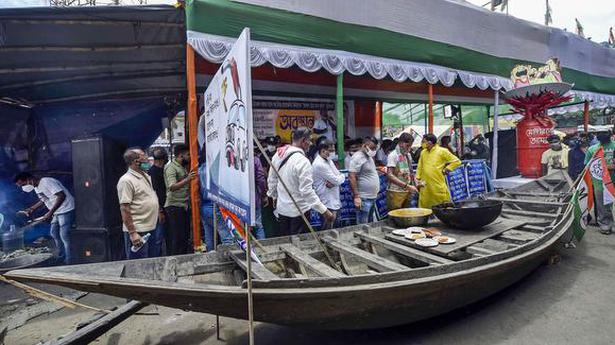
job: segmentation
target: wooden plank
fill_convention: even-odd
[[[324,237],[323,240],[327,245],[343,254],[351,256],[357,260],[362,262],[371,267],[383,272],[407,270],[409,267],[396,263],[360,249],[334,239],[330,237]]]
[[[556,202],[550,202],[537,200],[517,199],[509,198],[489,197],[488,200],[500,201],[506,203],[510,203],[529,204],[534,205],[557,206],[562,206],[566,205],[566,203]]]
[[[89,344],[108,331],[147,305],[148,304],[138,301],[131,301],[84,327],[57,340],[49,343],[51,345],[62,345],[85,344]]]
[[[523,231],[517,230],[510,230],[503,233],[497,239],[518,244],[523,244],[527,242],[532,241],[540,237],[540,235],[530,232]]]
[[[549,231],[553,229],[552,228],[551,226],[539,226],[527,224],[520,228],[525,231],[536,233],[544,233]]]
[[[497,253],[488,249],[484,248],[474,245],[473,245],[466,248],[466,252],[480,257],[489,256],[494,254]]]
[[[261,280],[272,280],[281,279],[276,275],[263,266],[257,263],[251,264],[251,274],[253,278]],[[247,261],[239,256],[243,254],[243,257],[245,257],[245,253],[238,254],[237,252],[231,252],[230,255],[233,260],[245,271],[247,272]]]
[[[323,263],[309,255],[303,252],[297,247],[293,245],[289,244],[280,245],[280,249],[286,253],[290,257],[296,261],[301,265],[319,275],[325,277],[345,277],[346,275],[338,271]]]
[[[566,197],[567,194],[563,193],[549,193],[531,192],[527,192],[508,190],[501,190],[500,192],[508,195],[517,196],[524,196],[545,197],[549,197],[562,198]]]
[[[455,261],[425,252],[424,251],[405,246],[386,239],[359,232],[355,232],[355,235],[363,240],[373,244],[380,245],[389,250],[401,255],[406,256],[419,261],[430,264],[442,264],[453,263]]]
[[[556,213],[552,213],[554,214],[548,213],[529,211],[520,210],[506,209],[502,209],[502,212],[505,213],[514,214],[524,216],[534,217],[551,218],[555,218],[559,215]]]
[[[449,236],[455,238],[457,242],[453,244],[442,244],[435,247],[425,248],[418,245],[413,241],[390,234],[385,236],[386,239],[413,247],[437,255],[447,257],[451,253],[487,239],[497,236],[506,231],[523,226],[526,222],[520,221],[508,220],[500,218],[493,223],[486,226],[479,230],[463,230],[448,228],[443,225],[435,225],[445,236]]]

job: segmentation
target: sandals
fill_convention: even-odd
[[[612,230],[610,229],[606,230],[600,230],[600,233],[604,235],[608,235],[612,234]]]

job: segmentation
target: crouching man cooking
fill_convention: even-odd
[[[74,218],[74,211],[75,205],[73,196],[70,193],[58,180],[50,177],[45,177],[39,178],[27,172],[23,172],[16,175],[14,179],[15,184],[21,188],[24,192],[29,193],[33,191],[37,194],[40,201],[21,212],[23,212],[30,216],[43,205],[49,210],[41,219],[41,221],[51,221],[50,233],[56,245],[57,251],[58,262],[66,264],[70,264],[71,259],[70,240],[70,231]]]
[[[127,171],[118,181],[117,188],[124,233],[126,258],[131,259],[146,258],[155,256],[157,251],[153,239],[148,243],[147,238],[153,234],[157,225],[159,210],[159,205],[157,196],[152,184],[151,178],[147,173],[151,166],[144,151],[138,148],[130,148],[125,151],[123,158],[128,168]],[[134,246],[136,251],[130,249]]]

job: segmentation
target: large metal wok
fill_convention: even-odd
[[[498,218],[502,210],[502,202],[491,200],[468,200],[455,203],[445,203],[434,206],[433,211],[436,217],[444,223],[452,227],[466,230],[473,229],[479,230],[482,227],[491,223]]]

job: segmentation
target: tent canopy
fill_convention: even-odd
[[[354,54],[344,60],[344,53],[358,54],[407,62],[432,64],[441,68],[459,71],[455,77],[461,79],[469,88],[472,83],[466,81],[468,72],[506,78],[515,64],[524,63],[541,64],[554,55],[562,60],[564,80],[575,83],[575,90],[592,92],[584,98],[608,97],[607,102],[615,104],[615,81],[615,50],[606,48],[570,33],[484,10],[461,1],[447,1],[393,0],[379,3],[376,7],[370,0],[341,0],[332,2],[327,0],[300,1],[266,0],[188,0],[186,9],[189,43],[194,46],[200,41],[211,44],[196,49],[208,59],[216,60],[216,53],[222,54],[225,49],[222,37],[236,38],[244,27],[250,27],[256,45],[269,44],[268,49],[253,50],[253,64],[259,57],[273,63],[283,55],[288,55],[287,59],[293,59],[297,56],[304,60],[310,56],[300,54],[302,48],[314,48],[317,63],[305,63],[315,69],[337,62],[324,60],[342,59],[345,70],[355,74],[369,73],[376,77],[384,77],[377,68],[388,68],[387,61],[375,61]],[[317,49],[323,49],[338,54],[333,57],[323,56]],[[189,41],[192,33],[210,35]],[[364,64],[363,70],[353,69],[354,64]],[[451,81],[444,76],[438,81],[444,84]],[[396,80],[396,70],[387,74]],[[399,64],[391,68],[408,68]]]
[[[185,91],[185,40],[184,11],[171,6],[109,7],[49,7],[4,9],[0,10],[0,98],[6,97],[34,105],[65,101],[161,95],[176,95]]]

